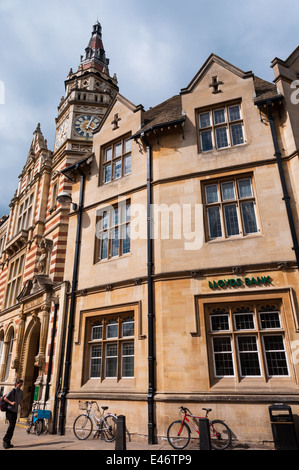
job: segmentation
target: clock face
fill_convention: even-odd
[[[56,142],[56,148],[58,148],[63,142],[66,138],[67,137],[68,123],[68,119],[64,120],[60,127],[58,128],[56,138],[55,144]]]
[[[100,123],[100,119],[98,117],[90,115],[82,115],[78,117],[77,117],[74,123],[74,129],[77,135],[81,136],[82,137],[88,138],[92,137],[93,132]]]

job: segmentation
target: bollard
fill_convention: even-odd
[[[200,450],[211,450],[210,428],[209,424],[209,420],[206,418],[200,418],[199,421],[199,437],[200,435],[199,442],[199,446]]]
[[[126,450],[126,425],[125,420],[126,422],[125,416],[121,415],[120,414],[117,418],[117,429],[116,433],[115,450]]]

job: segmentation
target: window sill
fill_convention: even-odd
[[[214,148],[210,150],[205,150],[207,151],[200,150],[198,151],[198,155],[207,155],[216,154],[219,152],[226,152],[224,151],[230,152],[234,150],[234,149],[238,150],[238,149],[246,147],[248,145],[248,141],[243,143],[231,146],[219,148]]]
[[[260,232],[256,232],[258,233],[253,233],[246,235],[241,235],[243,234],[236,235],[229,237],[226,238],[222,237],[206,240],[206,243],[221,243],[231,241],[243,241],[249,239],[253,239],[263,237],[263,234]]]
[[[132,175],[132,171],[131,173],[129,173],[125,175],[123,175],[118,178],[116,178],[110,181],[106,181],[106,182],[104,181],[97,186],[106,186],[113,185],[113,183],[118,183],[118,182],[123,180]]]
[[[212,378],[210,391],[226,393],[239,393],[251,395],[265,394],[281,393],[287,394],[288,393],[298,393],[298,387],[291,376],[279,376],[273,377],[267,379],[263,377],[246,377],[242,378],[232,377],[224,377]]]
[[[130,377],[118,379],[116,378],[106,378],[102,380],[99,378],[89,378],[81,388],[81,391],[106,391],[117,392],[121,390],[132,390],[135,386],[135,378]]]
[[[98,265],[100,263],[105,263],[113,261],[118,261],[120,260],[128,257],[131,256],[132,253],[130,252],[131,253],[126,253],[122,255],[118,256],[111,257],[107,259],[108,258],[102,259],[100,259],[94,262],[94,265]]]

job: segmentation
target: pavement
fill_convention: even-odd
[[[4,452],[10,452],[15,450],[28,451],[55,451],[59,450],[78,451],[104,451],[103,454],[108,455],[118,455],[119,451],[123,456],[123,452],[116,450],[116,442],[108,443],[100,438],[95,438],[91,437],[83,441],[77,439],[71,430],[66,430],[65,435],[42,433],[39,437],[32,432],[28,434],[24,426],[17,422],[12,441],[14,447],[10,449],[3,449],[2,442],[0,444],[1,458]],[[145,451],[149,454],[157,455],[162,454],[174,454],[178,453],[168,443],[166,439],[152,445],[148,444],[146,440],[139,440],[127,437],[126,444],[126,449],[127,453]],[[273,450],[273,446],[271,443],[259,444],[234,442],[229,450],[248,450],[252,451],[257,450]],[[191,451],[191,454],[195,456],[195,452],[199,450],[199,444],[197,440],[195,443],[190,443],[184,451],[179,453],[186,455]],[[8,425],[4,419],[0,420],[0,436],[1,441],[6,431]],[[214,452],[223,456],[224,452]],[[180,463],[189,463],[186,461]]]

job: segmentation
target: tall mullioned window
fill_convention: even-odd
[[[130,137],[126,136],[126,137],[118,139],[109,144],[102,148],[102,157],[101,155],[102,162],[102,183],[106,184],[128,175],[131,173],[132,169],[131,153],[132,149],[132,141]]]
[[[117,315],[113,317],[109,316],[93,320],[91,327],[90,339],[89,343],[90,351],[90,357],[89,378],[97,378],[102,380],[108,378],[115,378],[117,379],[134,377],[134,318],[129,315]]]
[[[125,202],[117,205],[110,206],[97,212],[96,237],[95,262],[96,262],[121,256],[130,252],[130,211],[131,207],[129,202]]]
[[[258,227],[255,196],[251,177],[232,177],[225,180],[215,181],[204,186],[204,198],[206,214],[207,232],[207,238],[210,240],[220,238],[227,238],[240,235],[246,235],[256,233],[259,231]]]
[[[10,265],[8,278],[6,291],[5,304],[5,309],[15,304],[17,300],[17,297],[21,290],[24,267],[25,257],[25,253],[12,261]]]
[[[216,108],[199,111],[198,116],[199,138],[200,150],[203,152],[240,145],[245,143],[243,119],[242,118],[240,102],[235,104],[218,106]]]
[[[32,193],[26,198],[24,200],[21,204],[19,208],[17,222],[16,229],[16,233],[18,233],[22,230],[27,230],[31,224],[32,222],[33,202],[34,198],[34,194]]]

